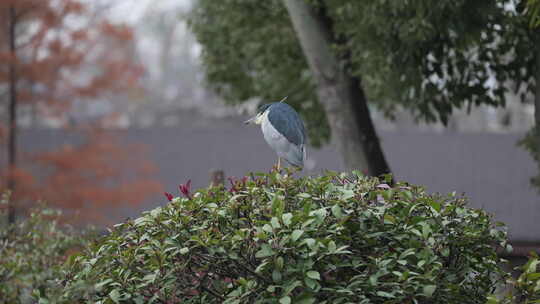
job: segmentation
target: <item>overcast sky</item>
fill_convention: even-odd
[[[191,0],[114,0],[113,5],[110,11],[111,16],[117,21],[132,24],[138,21],[151,4],[153,10],[166,10],[178,8],[188,8]],[[102,3],[111,3],[111,0],[98,0]],[[95,3],[95,0],[86,0],[86,1]]]

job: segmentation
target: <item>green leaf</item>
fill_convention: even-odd
[[[435,201],[436,200],[431,200],[430,199],[429,204],[432,208],[438,212],[440,212],[441,208],[441,204]]]
[[[406,249],[404,252],[403,251],[399,257],[401,259],[403,259],[410,255],[415,255],[416,250],[418,249],[415,248],[410,248]]]
[[[303,230],[297,230],[299,229],[295,230],[294,230],[291,235],[291,239],[294,243],[295,242],[301,237],[304,232]]]
[[[487,298],[486,304],[501,304],[501,300],[500,302],[499,299],[496,295],[489,295]]]
[[[428,297],[428,298],[432,297],[437,287],[436,285],[427,285],[423,287],[423,292],[424,296]]]
[[[371,286],[376,286],[378,282],[378,275],[376,274],[374,274],[370,276],[368,280]]]
[[[183,255],[187,254],[189,252],[189,248],[188,247],[184,247],[180,249],[180,254]]]
[[[286,288],[284,290],[283,295],[287,295],[291,292],[296,288],[302,285],[301,281],[295,280],[294,282],[287,284],[285,284]]]
[[[334,241],[330,241],[328,245],[328,250],[330,253],[334,253],[336,251],[337,247],[335,242]]]
[[[305,281],[306,286],[310,288],[311,289],[316,290],[318,286],[318,285],[317,281],[310,278],[305,278],[304,283]]]
[[[528,273],[527,275],[526,273],[526,278],[529,280],[536,280],[540,279],[540,273]]]
[[[334,205],[331,209],[332,213],[335,217],[339,219],[343,217],[343,215],[341,207],[338,205]]]
[[[384,217],[385,224],[386,223],[395,224],[396,222],[396,221],[395,217],[389,214],[385,214]]]
[[[261,249],[255,254],[256,258],[263,258],[271,256],[275,254],[273,250],[269,244],[262,244],[261,247]]]
[[[279,222],[278,218],[274,217],[272,217],[271,222],[272,227],[276,229],[276,228],[280,228],[281,226]]]
[[[354,191],[353,190],[343,189],[340,198],[340,200],[347,200],[354,197],[355,195]]]
[[[275,215],[281,215],[284,209],[284,201],[279,198],[279,195],[275,194],[272,201],[272,209]]]
[[[304,241],[308,246],[309,248],[313,249],[316,244],[316,240],[312,238],[307,238],[309,239],[305,239]]]
[[[309,193],[304,193],[306,192],[297,194],[297,197],[304,199],[308,199],[312,197],[311,196]]]
[[[272,233],[273,231],[272,225],[271,227],[269,224],[264,224],[262,228],[265,231],[269,233]]]
[[[379,296],[387,298],[394,298],[396,297],[392,294],[384,291],[378,291],[375,293]]]
[[[430,226],[427,222],[421,222],[420,224],[422,227],[422,235],[424,238],[428,238],[428,237],[432,232],[432,230]]]
[[[283,257],[278,257],[276,260],[276,267],[281,270],[281,268],[282,270],[284,265],[284,261]]]
[[[320,276],[319,272],[312,270],[311,270],[306,273],[307,277],[308,277],[315,280],[320,280]]]
[[[162,210],[161,206],[156,208],[150,211],[150,215],[155,218],[159,216],[161,214]]]
[[[281,281],[282,277],[282,275],[280,271],[276,269],[274,269],[272,273],[272,278],[275,283],[279,283]]]
[[[289,296],[286,296],[282,297],[279,301],[280,304],[290,304],[291,302],[291,298]]]
[[[47,299],[43,298],[39,298],[38,304],[48,304],[51,302]]]
[[[154,273],[150,274],[148,274],[144,276],[142,280],[145,281],[154,282],[155,278],[156,278],[156,274]]]
[[[266,266],[270,263],[267,261],[265,262],[260,264],[255,270],[256,273],[260,273],[264,270],[265,266]]]
[[[282,217],[283,223],[287,226],[289,226],[291,223],[291,221],[293,217],[294,216],[290,213],[285,213],[285,215],[284,213]]]
[[[109,278],[107,279],[105,279],[105,280],[95,284],[94,288],[98,291],[99,291],[106,285],[114,281],[112,280],[114,279]]]
[[[307,294],[301,296],[297,299],[295,299],[295,304],[311,304],[316,303],[317,300],[316,299],[313,295]]]
[[[120,294],[118,290],[117,289],[113,289],[109,294],[110,299],[115,303],[117,303],[118,304],[120,300]]]

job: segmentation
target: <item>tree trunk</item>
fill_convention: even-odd
[[[531,178],[531,182],[534,186],[539,187],[538,189],[540,192],[540,47],[536,43],[535,54],[535,79],[534,102],[534,125],[531,132],[531,137],[532,135],[530,146],[525,147],[530,150],[534,160],[536,160],[539,173],[535,176]]]
[[[315,12],[305,0],[283,0],[288,11],[308,63],[317,83],[317,95],[325,110],[329,123],[333,140],[337,143],[338,151],[342,154],[346,168],[350,170],[359,170],[366,171],[371,175],[379,175],[391,172],[384,155],[371,118],[366,97],[362,89],[360,79],[346,72],[331,49],[331,44],[336,41],[332,34],[332,29],[325,21],[326,17]]]
[[[13,173],[17,163],[17,91],[16,84],[17,86],[16,55],[15,32],[17,17],[15,7],[11,6],[9,9],[9,31],[8,35],[10,52],[12,57],[9,66],[9,115],[8,138],[8,171],[9,173],[7,181],[7,188],[14,192],[16,186]],[[13,200],[11,200],[9,205],[8,214],[8,222],[13,223],[15,219],[15,209],[13,205]]]
[[[534,118],[535,116],[535,132],[534,132],[537,155],[537,159],[540,161],[540,48],[538,45],[536,48],[536,62],[535,93],[534,103],[535,111]]]
[[[161,38],[161,48],[159,58],[160,75],[159,77],[160,81],[159,84],[161,87],[159,90],[159,98],[160,102],[165,102],[167,98],[167,94],[166,92],[170,82],[171,70],[170,66],[171,58],[171,51],[174,44],[174,37],[177,27],[177,23],[170,25],[164,22],[163,36],[159,38]]]

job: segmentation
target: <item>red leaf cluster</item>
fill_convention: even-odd
[[[179,187],[180,192],[186,197],[190,199],[192,198],[191,193],[191,180],[187,180],[189,181],[185,184],[180,184]]]

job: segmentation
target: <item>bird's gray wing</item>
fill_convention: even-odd
[[[302,121],[299,116],[291,107],[286,104],[275,104],[269,113],[268,118],[276,130],[284,136],[291,142],[298,146],[304,145],[305,141],[305,129]]]

